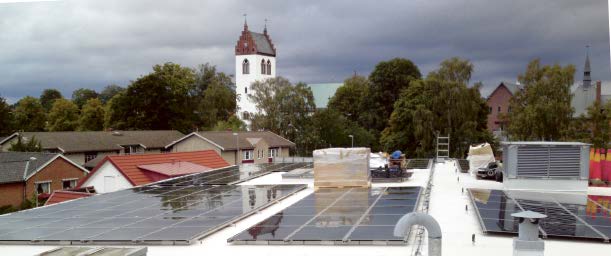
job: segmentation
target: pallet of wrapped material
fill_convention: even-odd
[[[369,156],[370,152],[370,148],[328,148],[313,151],[314,165],[314,187],[370,187]]]

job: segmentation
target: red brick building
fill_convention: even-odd
[[[0,154],[0,196],[0,206],[9,205],[17,207],[21,205],[26,199],[31,199],[36,197],[43,198],[48,197],[53,191],[74,188],[78,184],[79,180],[85,177],[89,172],[60,154],[37,153],[27,152],[4,152]]]
[[[490,131],[494,133],[496,137],[502,137],[502,131],[504,131],[506,127],[506,123],[501,119],[501,116],[511,111],[510,106],[510,101],[514,94],[523,88],[521,85],[512,83],[505,82],[501,82],[495,89],[487,98],[487,104],[489,108],[490,112],[488,116],[487,126]]]

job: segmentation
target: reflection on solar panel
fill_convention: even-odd
[[[431,159],[407,159],[407,169],[426,169],[430,168]]]
[[[401,217],[415,209],[420,193],[421,187],[390,187],[382,188],[321,189],[287,208],[228,240],[236,244],[387,244],[406,244],[407,237],[397,237],[393,235],[394,226]]]
[[[540,221],[540,234],[545,237],[565,237],[601,240],[607,242],[611,236],[611,210],[599,202],[609,202],[611,197],[595,196],[589,196],[583,200],[584,204],[563,203],[559,201],[559,195],[551,195],[543,193],[536,193],[536,196],[530,196],[526,199],[511,197],[502,190],[469,190],[473,205],[477,210],[482,230],[489,233],[501,233],[518,234],[518,220],[510,215],[513,213],[528,210],[538,212],[549,216]]]
[[[217,185],[234,184],[259,177],[275,171],[288,171],[305,166],[312,163],[275,163],[273,164],[248,164],[237,166],[228,167],[207,172],[194,174],[181,177],[156,183],[157,185],[164,186],[178,186],[201,185]]]
[[[212,184],[233,183],[268,173],[276,167],[288,167],[284,164],[267,164],[263,165],[244,165],[239,168],[235,167],[225,168],[207,173],[190,175],[186,181],[183,177],[144,186],[95,196],[20,212],[0,216],[0,243],[9,244],[33,242],[47,244],[65,243],[74,244],[90,243],[117,244],[135,243],[152,244],[188,244],[276,202],[306,187],[305,185],[270,185],[258,186],[214,185]]]
[[[467,173],[469,170],[469,161],[464,159],[460,159],[456,161],[458,161],[458,164],[460,168],[460,172],[465,173]]]

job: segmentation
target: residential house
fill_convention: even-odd
[[[91,160],[108,155],[112,155],[142,153],[157,153],[164,152],[166,145],[183,137],[185,135],[175,130],[150,130],[146,131],[87,131],[79,132],[75,131],[61,132],[23,132],[15,133],[0,142],[0,151],[8,151],[12,144],[16,143],[20,135],[24,141],[34,138],[41,143],[43,150],[50,153],[60,153],[79,165],[83,165]]]
[[[498,138],[503,139],[503,132],[506,127],[506,122],[503,120],[502,115],[505,115],[511,111],[510,106],[510,101],[513,96],[519,91],[523,88],[520,84],[507,82],[501,82],[492,92],[486,99],[487,105],[489,109],[489,112],[487,120],[487,128]]]
[[[110,155],[103,158],[87,177],[80,182],[78,187],[88,187],[93,186],[98,193],[105,193],[133,187],[150,183],[178,176],[207,171],[213,169],[230,166],[222,157],[213,150],[204,150],[200,151],[172,153],[144,154],[124,155]]]
[[[206,132],[194,132],[166,146],[169,149],[173,152],[185,152],[199,150],[214,150],[219,154],[229,163],[259,163],[272,162],[275,157],[289,157],[289,149],[296,147],[294,143],[270,131],[257,131],[239,132],[235,133],[230,131],[208,131]]]
[[[88,171],[68,158],[60,154],[23,152],[0,152],[0,206],[7,205],[11,205],[17,207],[25,201],[37,197],[46,198],[54,191],[74,188],[80,180],[88,174]]]

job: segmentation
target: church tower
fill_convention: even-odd
[[[590,73],[591,71],[590,67],[589,52],[589,47],[587,47],[586,58],[584,68],[583,80],[583,84],[584,90],[589,90],[591,87],[591,77]]]
[[[250,32],[247,24],[245,20],[244,26],[235,49],[235,64],[236,102],[238,109],[237,114],[240,119],[250,126],[250,117],[257,112],[256,106],[248,96],[253,94],[251,84],[256,81],[262,81],[269,78],[274,78],[276,75],[276,50],[269,35],[265,26],[263,33]]]

